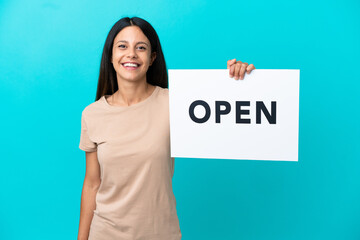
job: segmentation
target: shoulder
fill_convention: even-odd
[[[104,111],[103,102],[103,98],[105,97],[101,97],[100,99],[96,101],[91,103],[84,108],[82,112],[82,115],[88,117],[89,115],[89,117],[94,115],[98,115],[100,113]]]
[[[163,88],[158,86],[156,90],[158,90],[157,91],[152,101],[153,106],[154,106],[158,109],[168,109],[169,105],[169,91],[167,88]]]
[[[160,98],[167,98],[167,100],[169,96],[169,92],[168,88],[163,88],[158,86],[159,90],[158,95]]]

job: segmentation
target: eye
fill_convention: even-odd
[[[146,50],[146,47],[144,46],[139,46],[138,48],[141,50]]]
[[[127,47],[123,44],[121,44],[117,47],[120,48],[125,48]]]

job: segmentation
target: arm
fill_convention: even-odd
[[[93,212],[96,208],[96,201],[95,203],[96,194],[101,182],[100,173],[100,168],[97,157],[97,151],[93,152],[86,152],[86,172],[82,191],[80,213],[80,219],[78,235],[78,240],[87,240],[89,235],[90,226],[93,216]]]

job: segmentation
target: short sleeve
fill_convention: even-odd
[[[82,113],[81,120],[81,131],[79,148],[84,151],[89,152],[93,152],[97,150],[97,145],[89,138],[88,131],[85,119],[84,113]]]

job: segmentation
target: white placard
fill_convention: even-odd
[[[298,161],[298,136],[299,114],[299,70],[273,70],[257,69],[245,75],[244,80],[236,80],[229,77],[229,70],[169,70],[171,153],[171,157],[233,159],[264,160]]]

